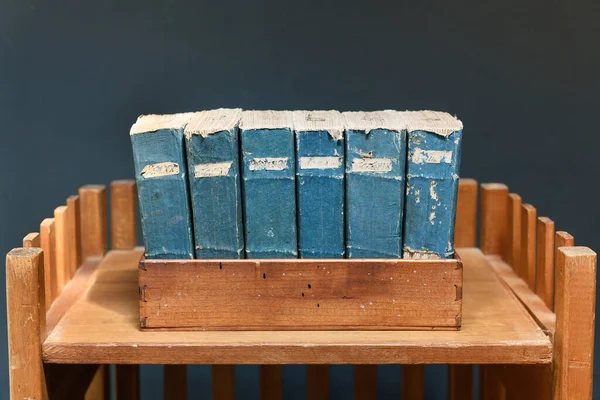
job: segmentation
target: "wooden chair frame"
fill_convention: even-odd
[[[497,277],[521,302],[523,310],[531,315],[552,341],[552,358],[537,364],[488,364],[480,366],[480,399],[592,399],[593,347],[595,306],[596,254],[586,247],[574,247],[574,238],[565,232],[555,232],[554,223],[546,217],[536,218],[536,210],[502,184],[479,184],[469,178],[460,181],[455,242],[457,247],[475,247],[477,238],[478,193],[480,196],[480,247]],[[8,253],[6,260],[6,277],[11,398],[50,399],[104,399],[109,397],[107,365],[53,364],[43,362],[42,346],[64,315],[86,290],[86,282],[108,250],[107,190],[103,185],[82,186],[78,195],[69,197],[64,205],[55,210],[54,217],[41,222],[39,233],[32,233],[23,238],[23,246]],[[110,187],[110,229],[112,250],[132,250],[136,244],[136,204],[135,181],[114,181]],[[472,365],[449,365],[449,399],[472,399]],[[116,366],[118,399],[134,399],[139,397],[139,366],[132,364]],[[329,374],[327,365],[309,365],[307,369],[307,399],[326,399],[329,391]],[[262,365],[260,371],[261,399],[280,399],[282,395],[281,365]],[[403,365],[403,399],[422,399],[424,391],[424,365]],[[167,365],[164,372],[166,398],[186,399],[186,365]],[[213,399],[233,399],[234,369],[232,365],[213,365]],[[374,398],[376,390],[376,371],[374,365],[355,365],[355,399]]]

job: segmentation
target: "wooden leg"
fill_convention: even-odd
[[[169,400],[187,400],[187,365],[164,365],[164,399]]]
[[[449,365],[449,380],[448,391],[449,389],[448,398],[450,400],[471,400],[473,396],[473,369],[472,365]]]
[[[42,250],[38,248],[19,248],[7,253],[6,264],[7,317],[9,354],[10,399],[47,399],[47,392],[41,350],[41,341],[45,331],[44,276],[44,267]]]
[[[282,365],[260,365],[260,395],[261,400],[282,400]]]
[[[235,396],[235,369],[233,365],[212,365],[212,384],[213,400],[234,400]]]
[[[139,365],[116,365],[116,380],[117,400],[130,399],[134,400],[139,399]]]
[[[425,373],[423,365],[402,365],[402,400],[422,400],[424,397],[424,383]]]
[[[596,285],[596,253],[585,247],[560,247],[558,251],[556,270],[556,330],[554,338],[553,373],[553,396],[554,400],[563,399],[592,399],[593,358]]]
[[[327,400],[329,397],[329,365],[307,365],[306,386],[306,396],[307,400]]]

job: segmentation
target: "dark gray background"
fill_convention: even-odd
[[[164,113],[232,106],[247,108],[371,110],[388,108],[445,110],[457,115],[465,124],[462,174],[483,181],[501,181],[556,221],[556,227],[574,234],[577,243],[600,250],[598,194],[598,101],[600,62],[600,1],[539,0],[381,1],[220,1],[44,1],[0,0],[0,224],[0,255],[19,245],[25,233],[38,230],[39,223],[81,185],[134,176],[128,130],[140,113]],[[0,398],[7,398],[7,359],[4,296],[0,296]],[[334,371],[333,392],[342,399],[351,391],[349,366]],[[286,396],[297,399],[302,394],[300,368],[285,372]],[[381,376],[381,391],[397,397],[398,367],[386,367]],[[256,370],[244,367],[237,394],[257,394]],[[144,383],[150,398],[159,398],[160,380],[146,378],[159,376],[159,367],[144,369]],[[205,367],[192,367],[192,386],[205,393],[210,371]],[[428,370],[429,385],[445,385],[444,369],[440,367]],[[444,389],[428,388],[428,398],[441,398]],[[0,286],[4,288],[4,273],[0,274]]]

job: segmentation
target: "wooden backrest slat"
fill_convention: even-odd
[[[477,217],[478,183],[474,179],[462,178],[459,182],[457,201],[457,205],[455,229],[454,239],[455,247],[476,247]]]
[[[488,255],[503,255],[505,252],[504,248],[507,244],[507,219],[506,219],[508,204],[508,188],[506,185],[497,183],[485,183],[480,185],[480,245],[482,252]]]
[[[212,365],[212,389],[213,393],[212,400],[235,400],[235,384],[234,380],[235,376],[235,369],[233,365]]]
[[[101,257],[107,252],[107,218],[106,187],[103,185],[86,185],[79,189],[80,205],[81,246],[82,258],[83,261],[90,257]]]
[[[537,210],[530,204],[523,204],[521,208],[521,251],[520,274],[521,278],[525,280],[532,291],[535,291],[536,277],[536,232],[537,228],[536,217]]]
[[[61,292],[72,277],[68,269],[67,260],[68,227],[68,206],[59,206],[54,210],[55,228],[55,273],[58,291],[57,296]]]
[[[539,217],[537,221],[537,261],[536,284],[536,293],[544,302],[549,309],[552,309],[554,294],[554,233],[555,229],[553,221],[546,217]]]
[[[510,193],[508,196],[507,226],[508,234],[508,256],[506,261],[513,269],[520,277],[520,273],[521,237],[521,209],[522,201],[520,196],[515,193]]]
[[[40,238],[40,234],[36,232],[32,232],[27,235],[23,238],[23,248],[40,248],[41,246]]]
[[[111,221],[111,248],[119,250],[127,250],[135,248],[137,239],[136,229],[136,185],[134,180],[120,180],[118,181],[113,181],[110,186],[110,199],[111,205],[110,209]]]
[[[81,264],[81,237],[80,214],[80,203],[79,196],[74,195],[67,198],[68,216],[68,265],[72,275],[74,274]]]
[[[56,269],[55,250],[55,222],[54,218],[48,218],[43,220],[40,226],[40,244],[44,254],[44,283],[46,303],[45,306],[45,311],[47,312],[59,293],[58,284],[55,273]]]

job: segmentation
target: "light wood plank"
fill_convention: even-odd
[[[524,275],[520,275],[527,283],[532,291],[535,291],[536,277],[536,231],[537,227],[536,222],[536,209],[530,204],[523,204],[521,208],[521,265],[520,270]]]
[[[510,193],[508,200],[508,219],[507,228],[509,237],[508,240],[508,246],[509,257],[505,259],[509,265],[514,269],[517,275],[521,276],[520,266],[521,260],[520,261],[521,253],[521,210],[522,202],[521,198],[518,194]]]
[[[449,365],[448,388],[448,400],[471,400],[473,397],[473,369],[472,365]]]
[[[205,332],[143,332],[139,330],[138,283],[138,262],[144,250],[111,251],[102,261],[93,277],[93,282],[59,322],[44,344],[44,359],[48,362],[79,363],[125,363],[135,359],[138,363],[235,364],[285,364],[370,363],[419,364],[452,363],[456,364],[499,363],[549,363],[551,359],[551,342],[513,294],[496,276],[485,257],[479,249],[458,249],[464,263],[464,290],[463,307],[464,323],[460,331],[304,331],[268,332],[253,331]]]
[[[558,251],[556,271],[556,326],[554,354],[553,396],[555,400],[570,398],[583,400],[592,398],[593,359],[595,316],[596,284],[596,253],[586,247],[560,247]]]
[[[80,207],[80,203],[79,196],[75,195],[69,197],[67,200],[68,214],[68,232],[69,230],[68,239],[68,259],[69,267],[72,276],[81,264],[81,244]]]
[[[129,399],[134,400],[139,399],[139,365],[116,365],[116,388],[117,400],[127,400]],[[165,391],[166,389],[166,383],[165,385]]]
[[[260,400],[282,400],[282,365],[260,365]]]
[[[40,225],[40,242],[44,255],[44,283],[46,303],[46,312],[48,310],[60,292],[57,279],[56,272],[55,247],[55,223],[53,218],[47,218],[49,219],[44,219]]]
[[[329,391],[330,369],[330,365],[308,365],[306,371],[306,396],[307,400],[325,400],[329,399]]]
[[[212,365],[212,384],[213,400],[235,400],[235,370],[234,365]]]
[[[354,387],[354,400],[369,400],[377,398],[377,372],[376,365],[354,365],[353,369],[354,373],[353,379]]]
[[[555,255],[554,240],[555,233],[554,222],[550,219],[546,217],[539,217],[537,221],[537,261],[536,284],[536,293],[545,303],[551,311],[553,307],[554,289],[554,259]]]
[[[164,399],[169,400],[187,400],[187,365],[164,365]]]
[[[477,217],[478,183],[474,179],[462,178],[459,181],[457,201],[456,219],[454,241],[455,247],[476,247]]]
[[[82,255],[82,260],[87,260],[88,257],[101,257],[107,252],[107,217],[106,194],[106,187],[102,185],[86,185],[79,190],[80,204],[81,247]]]
[[[425,382],[425,373],[423,365],[402,365],[402,400],[421,400],[424,398]]]
[[[26,248],[39,248],[41,247],[40,234],[36,232],[32,232],[34,233],[30,233],[24,237],[23,242],[23,247]]]
[[[111,241],[113,249],[122,250],[129,250],[135,248],[137,239],[136,229],[136,185],[134,180],[121,180],[112,182],[110,187],[111,209]]]
[[[67,251],[68,243],[68,210],[67,206],[61,206],[54,209],[55,231],[55,273],[58,291],[59,294],[62,291],[71,278],[70,271],[68,270],[67,259],[68,255]]]
[[[18,248],[9,252],[6,257],[7,328],[8,328],[10,397],[14,399],[42,399],[47,397],[43,363],[40,344],[45,332],[45,316],[43,300],[43,267],[43,254],[41,248]]]
[[[109,400],[110,398],[109,392],[110,392],[109,375],[108,369],[106,365],[100,365],[97,370],[84,396],[84,400]]]
[[[481,198],[480,209],[480,246],[483,253],[490,255],[504,255],[507,244],[507,221],[508,199],[508,186],[498,183],[485,183],[480,185],[480,194]]]

